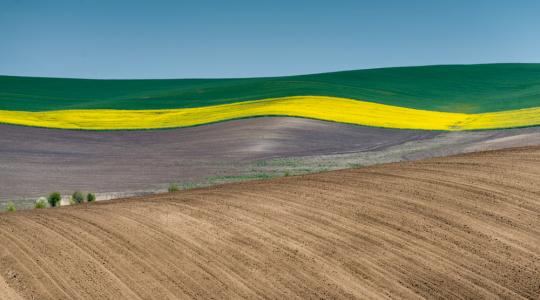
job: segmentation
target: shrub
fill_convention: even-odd
[[[173,183],[174,184],[170,184],[168,188],[168,192],[170,192],[170,193],[179,191],[180,189],[178,185]]]
[[[9,212],[14,212],[16,211],[16,207],[14,203],[11,201],[7,203],[6,207],[6,211]]]
[[[88,193],[87,196],[87,202],[94,202],[96,199],[95,195],[91,193]]]
[[[51,207],[55,207],[59,205],[62,198],[59,192],[54,192],[50,194],[47,199],[48,202]]]
[[[42,209],[47,207],[47,201],[44,197],[40,197],[40,198],[36,200],[34,207],[34,208],[38,209]]]
[[[289,177],[290,175],[289,171],[287,171],[284,173],[284,177]]]
[[[79,204],[83,202],[84,200],[84,195],[79,191],[77,191],[72,194],[72,200],[77,204]]]

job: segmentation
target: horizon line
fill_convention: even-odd
[[[521,65],[525,64],[529,65],[540,64],[540,62],[491,62],[487,63],[465,63],[437,64],[415,65],[403,65],[387,67],[377,67],[354,69],[347,69],[323,72],[294,74],[288,75],[269,76],[227,77],[186,77],[182,78],[176,77],[146,78],[113,78],[81,77],[66,77],[34,76],[18,75],[0,74],[0,77],[14,77],[25,78],[48,79],[84,80],[107,81],[133,81],[172,80],[223,80],[246,79],[257,79],[280,78],[306,76],[348,72],[387,69],[412,68],[421,67],[432,67],[455,66],[469,66],[492,65]]]

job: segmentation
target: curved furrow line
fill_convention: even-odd
[[[347,245],[346,245],[342,243],[338,243],[336,242],[340,240],[335,238],[333,242],[334,246],[339,246],[339,248],[345,248],[348,246],[353,246],[349,244]],[[313,228],[312,224],[300,223],[296,225],[300,228]],[[317,236],[317,238],[322,239],[324,239],[324,237],[329,235],[328,231],[326,234],[321,236]],[[324,224],[318,224],[319,226],[322,225],[326,228],[329,226],[327,225],[332,223],[328,222]],[[385,277],[389,277],[389,274],[381,274],[381,280]],[[311,232],[307,232],[300,229],[301,232],[305,232],[305,234],[312,234]],[[375,232],[374,235],[377,235],[377,233],[381,233],[384,231],[382,230],[379,232]],[[399,236],[396,235],[392,237],[399,239]],[[369,262],[363,262],[363,264],[369,265]],[[406,244],[411,244],[404,241],[402,241]],[[371,228],[372,232],[375,228]],[[307,237],[303,237],[304,241]],[[414,247],[411,245],[409,245],[409,247]],[[384,233],[388,234],[388,231]],[[404,245],[398,245],[402,247]],[[290,220],[289,218],[289,222],[290,224]],[[353,249],[356,250],[358,249]]]
[[[499,232],[492,230],[488,230],[491,225],[499,223],[505,220],[513,222],[513,229],[507,228],[505,229],[512,232],[510,235],[519,235],[520,230],[526,230],[535,232],[539,229],[530,228],[529,224],[524,224],[519,228],[515,228],[519,222],[519,216],[516,212],[516,217],[509,219],[509,212],[513,212],[508,207],[508,203],[504,202],[505,198],[504,197],[499,199],[497,207],[500,209],[504,205],[504,209],[499,211],[505,212],[504,219],[501,214],[493,214],[493,208],[483,209],[472,203],[454,211],[459,213],[465,211],[469,215],[474,216],[475,214],[478,218],[468,218],[470,223],[474,220],[478,220],[482,216],[482,223],[475,222],[476,230],[480,226],[488,232],[488,236],[498,235],[500,236]],[[430,182],[434,186],[422,187],[418,185],[422,183],[419,179],[410,179],[416,183],[415,190],[433,191],[435,186],[441,192],[446,192],[438,197],[438,201],[446,199],[448,203],[454,203],[458,204],[461,202],[453,200],[454,198],[443,196],[446,194],[451,194],[450,192],[460,186],[459,184],[452,184],[448,185],[447,179],[441,182]],[[533,249],[524,249],[522,250],[530,254],[537,253],[538,246]],[[493,201],[494,195],[487,193],[484,191],[479,193],[482,195],[487,195],[490,202]],[[461,193],[466,191],[469,192],[475,188],[467,184],[465,189],[461,189]],[[448,204],[444,208],[446,212],[450,211]],[[440,187],[445,185],[450,188],[444,190]],[[537,237],[535,242],[540,242]],[[393,177],[387,174],[384,174],[386,176]],[[456,214],[451,218],[456,218]]]
[[[484,210],[471,210],[471,212],[493,215],[498,223],[503,216],[515,227],[520,227],[515,230],[522,230],[530,224],[522,224],[519,217],[520,213],[524,213],[528,212],[537,213],[539,206],[533,207],[538,204],[538,197],[534,196],[529,190],[524,191],[515,187],[510,187],[503,189],[506,185],[481,178],[475,178],[474,183],[470,183],[461,179],[459,174],[453,173],[449,176],[441,171],[445,176],[444,180],[437,181],[421,180],[417,180],[418,184],[428,182],[440,189],[445,188],[454,189],[458,188],[465,192],[480,195],[490,195],[485,198],[493,204]],[[415,175],[422,174],[426,177],[430,177],[434,172],[438,174],[435,170],[423,170],[415,169]],[[506,208],[499,214],[493,214],[492,207],[504,207]],[[523,202],[528,202],[527,208],[523,208]],[[425,190],[433,190],[433,187],[426,187]],[[526,180],[522,179],[517,181],[522,183]],[[473,207],[469,204],[467,208],[472,209]],[[531,230],[537,231],[539,229],[532,228]],[[460,203],[450,199],[449,201]],[[515,176],[511,178],[515,179]]]
[[[305,243],[308,236],[304,236],[302,232],[298,233],[292,231],[286,226],[282,226],[273,224],[272,228],[277,229],[269,233],[274,237],[281,237],[285,236],[293,240],[297,240],[299,236],[303,236],[302,240],[303,239]],[[253,203],[239,203],[237,208],[239,209],[243,208],[246,209],[251,207]],[[290,217],[286,221],[290,223],[296,220]],[[255,218],[251,218],[251,222],[257,223],[258,219],[254,217]],[[258,215],[253,211],[248,211],[249,215]],[[224,195],[230,198],[235,196],[226,194]],[[305,254],[307,255],[318,256],[318,255],[310,253]],[[266,215],[263,213],[258,216],[262,218]],[[238,219],[234,222],[239,223],[243,222]],[[295,247],[302,247],[302,245],[292,245]],[[300,225],[296,227],[301,227],[303,224],[298,224]],[[242,217],[246,218],[246,215],[242,215]],[[286,231],[288,235],[284,235]],[[257,209],[255,207],[255,212]],[[334,263],[336,262],[331,262]]]
[[[99,245],[101,241],[94,240],[93,243],[87,243],[88,239],[92,240],[93,238],[88,232],[87,224],[76,218],[76,214],[66,215],[60,210],[45,218],[39,215],[34,218],[27,220],[45,228],[54,228],[46,240],[52,240],[56,244],[61,244],[62,256],[56,256],[55,265],[62,270],[62,274],[66,277],[70,278],[74,283],[70,288],[77,284],[81,289],[90,294],[94,293],[93,288],[102,291],[107,291],[99,298],[108,298],[112,299],[122,297],[136,299],[141,299],[134,291],[125,284],[112,272],[106,267],[112,264],[100,255],[94,255],[100,252],[91,249],[94,243]],[[74,274],[70,274],[69,271],[76,273],[78,269],[83,269],[85,274],[96,274],[91,278],[98,279],[91,282],[79,278]],[[109,283],[104,283],[109,274],[112,276],[112,281],[109,277]],[[112,290],[108,287],[115,287]]]
[[[114,218],[104,218],[100,215],[91,213],[95,221],[91,221],[79,217],[74,213],[64,217],[63,223],[70,222],[72,226],[78,226],[75,224],[85,224],[84,228],[91,234],[99,239],[99,242],[89,243],[85,246],[99,245],[104,245],[101,251],[106,255],[116,254],[107,260],[107,267],[114,267],[119,264],[130,266],[129,270],[115,269],[109,270],[124,282],[124,284],[137,289],[135,292],[139,293],[142,298],[164,298],[175,299],[174,293],[170,290],[171,286],[159,288],[161,286],[161,281],[157,279],[161,274],[146,260],[146,253],[138,251],[134,251],[130,242],[120,235],[107,228],[122,227],[123,223],[118,223]],[[146,281],[153,283],[154,291],[144,290],[143,286]],[[69,231],[64,234],[69,234],[71,239],[78,240],[78,234]],[[137,281],[131,281],[136,278],[131,274],[139,274]],[[86,239],[81,239],[76,243],[82,243]],[[106,227],[99,224],[104,224],[110,222]],[[72,224],[70,218],[75,221]],[[159,291],[156,296],[156,291]]]
[[[230,219],[234,220],[234,224],[241,224],[245,232],[248,227],[254,231],[254,233],[260,234],[261,232],[265,235],[264,230],[261,231],[261,228],[265,228],[262,226],[258,226],[260,227],[250,225],[250,223],[245,221],[247,215],[236,212],[239,214],[235,217],[231,216]],[[284,232],[276,230],[271,232],[266,232],[269,236],[265,238],[265,240],[278,238],[284,236]],[[259,222],[258,218],[251,218],[248,220],[252,223],[258,224]],[[240,234],[242,233],[235,232],[236,235],[240,235],[245,237],[245,234]],[[245,251],[249,249],[244,249],[244,256],[247,255]],[[241,209],[241,207],[237,206],[236,209]],[[309,282],[309,277],[305,279]],[[285,231],[289,231],[286,229],[285,227]],[[295,278],[290,278],[293,280]],[[233,222],[228,222],[231,223]]]
[[[175,288],[170,291],[173,299],[180,295],[178,288],[188,293],[190,292],[183,288],[184,282],[189,282],[191,286],[198,286],[198,294],[205,294],[205,288],[199,285],[193,275],[199,273],[205,268],[201,268],[203,258],[193,259],[200,256],[200,245],[196,245],[185,239],[164,234],[150,225],[152,219],[144,219],[140,220],[125,213],[118,213],[114,211],[107,211],[111,218],[116,216],[118,224],[105,231],[114,239],[122,242],[119,245],[128,243],[134,257],[143,258],[145,262],[145,267],[152,271],[154,279],[161,281],[166,281],[175,282]],[[177,251],[186,252],[187,249],[192,260],[182,262],[182,266],[179,266],[178,255],[173,255]],[[210,274],[203,270],[201,274],[197,276],[201,279]],[[108,217],[104,214],[98,218],[106,218]],[[121,230],[114,230],[111,228],[118,228]],[[131,238],[136,235],[135,239]],[[189,295],[193,297],[195,294]]]
[[[226,286],[227,285],[218,275],[230,277],[229,284],[239,281],[245,283],[241,276],[229,276],[232,270],[229,264],[227,264],[225,259],[219,260],[213,259],[212,268],[210,268],[204,264],[209,258],[216,257],[217,253],[205,249],[202,244],[192,238],[170,234],[165,228],[154,224],[153,220],[149,218],[144,223],[145,219],[137,220],[144,214],[139,214],[125,209],[121,217],[129,219],[139,225],[148,229],[147,231],[151,232],[150,237],[164,237],[169,240],[169,245],[163,245],[163,249],[160,253],[166,252],[172,254],[176,243],[186,247],[190,250],[191,259],[198,257],[193,265],[198,269],[204,272],[204,276],[209,275]],[[246,294],[234,296],[241,296],[245,297],[257,295],[257,290],[246,288]],[[192,234],[198,233],[201,237],[209,233],[196,227],[192,227]],[[176,261],[174,255],[170,255],[170,260],[161,254],[161,258],[164,262],[173,263]],[[181,266],[186,268],[186,264],[194,263],[191,261],[187,261]],[[160,208],[152,208],[155,212],[159,212]],[[203,288],[201,285],[200,290],[203,291],[209,287]],[[180,216],[185,216],[181,212]],[[193,285],[198,285],[195,281]],[[158,244],[164,244],[162,242]]]
[[[224,270],[228,269],[232,271],[235,267],[235,264],[229,261],[223,260],[221,263],[225,266],[223,269]],[[186,206],[183,207],[186,208],[190,208],[193,210],[200,212],[201,216],[204,214],[206,216],[212,215],[208,213],[208,211],[203,210],[192,207]],[[257,259],[255,256],[246,254],[246,251],[243,251],[242,256],[245,256],[244,259],[252,259],[250,260],[256,261]],[[206,251],[201,247],[199,246],[197,250],[198,252],[203,251],[201,252],[205,254],[205,256],[212,256],[211,254],[216,254],[207,252],[212,250],[206,250]],[[192,228],[194,237],[195,236],[197,236],[197,232],[198,232],[204,236],[204,232],[202,232],[196,228]],[[258,289],[258,287],[253,287],[253,291],[254,289],[256,293]],[[177,203],[174,204],[180,206],[182,205],[178,203]],[[235,222],[240,222],[240,221],[236,219]],[[195,202],[193,201],[189,201],[193,204]],[[224,246],[223,250],[225,250],[225,244]],[[239,233],[233,233],[237,235]],[[215,269],[218,266],[214,266]],[[239,264],[241,267],[242,263]],[[244,260],[243,263],[247,261]],[[236,266],[237,269],[239,267],[237,266]],[[247,235],[243,236],[247,237]],[[204,266],[200,266],[203,267],[204,269]],[[238,279],[241,280],[241,278]]]
[[[399,247],[403,249],[403,247],[420,249],[428,256],[434,257],[439,260],[446,260],[444,257],[440,256],[438,252],[434,252],[430,251],[430,247],[434,244],[429,242],[429,241],[421,236],[416,236],[412,235],[414,242],[406,242]],[[381,224],[383,228],[379,231],[375,231],[375,229],[373,226],[369,228],[374,232],[375,235],[382,235],[384,232],[387,236],[390,233],[392,240],[399,240],[398,234],[404,230],[400,230],[399,226],[391,223],[381,223],[379,218],[372,217],[365,215],[364,218],[372,221],[372,225],[377,223]],[[395,235],[387,230],[390,228],[396,232],[395,236],[391,235]],[[451,261],[446,262],[451,265],[454,263]],[[409,232],[405,232],[410,236],[413,233]],[[420,260],[416,263],[420,264]],[[426,265],[424,262],[422,265]],[[490,296],[488,293],[486,296]],[[471,271],[470,269],[466,271]],[[454,266],[458,266],[457,264]]]
[[[112,263],[106,259],[108,252],[96,250],[96,245],[100,245],[102,241],[91,234],[90,228],[87,223],[75,218],[75,214],[71,215],[67,215],[60,213],[60,217],[52,218],[48,218],[44,216],[37,216],[29,221],[46,228],[55,228],[54,232],[50,239],[56,239],[64,241],[70,247],[63,247],[64,252],[71,252],[66,257],[84,254],[88,260],[84,267],[87,273],[93,270],[99,275],[99,280],[92,282],[96,287],[107,291],[107,296],[113,298],[118,297],[122,297],[134,299],[140,299],[136,292],[123,282],[113,271],[108,268]],[[82,288],[92,283],[87,281],[82,281],[78,283]],[[68,271],[69,267],[73,267],[74,263],[67,263],[68,268],[64,263],[64,272]],[[79,226],[86,228],[84,230],[75,231],[71,229]]]
[[[264,240],[273,240],[281,238],[285,236],[291,239],[295,239],[297,236],[286,227],[274,228],[271,230],[262,226],[256,217],[250,217],[251,213],[249,214],[242,213],[251,203],[243,207],[242,205],[236,204],[229,205],[229,207],[233,207],[239,210],[232,216],[227,216],[228,214],[221,215],[222,218],[226,218],[230,220],[229,224],[233,224],[237,227],[241,227],[241,233],[238,229],[230,233],[235,236],[234,240],[248,246],[242,239],[250,239],[249,249],[243,248],[242,256],[246,256],[244,259],[250,259],[254,262],[261,262],[257,255],[261,256],[261,253],[248,253],[253,247],[254,240],[249,236],[257,236],[259,239],[261,234],[264,235]],[[294,282],[298,282],[298,284],[313,281],[305,274],[295,274],[297,275],[281,280],[289,285]],[[203,209],[191,207],[193,209],[204,215],[210,215],[208,209]],[[270,244],[266,247],[270,249],[275,249],[275,245]],[[228,195],[232,201],[236,198],[232,195]],[[300,246],[293,242],[293,247],[298,247]],[[279,248],[283,247],[287,248],[289,247],[282,245],[277,247]],[[263,247],[260,247],[257,251],[261,250],[264,251]],[[242,264],[246,263],[246,260],[239,262]],[[273,227],[277,227],[279,226],[274,224]],[[232,212],[229,208],[229,213]]]
[[[60,276],[62,273],[56,265],[51,262],[51,251],[36,250],[35,248],[42,246],[42,242],[34,240],[32,233],[37,233],[31,228],[27,228],[29,222],[24,218],[19,218],[17,221],[18,224],[12,226],[24,226],[25,230],[18,234],[14,234],[4,231],[3,233],[11,243],[6,245],[10,252],[15,253],[23,253],[16,256],[16,258],[21,265],[21,267],[32,271],[28,274],[33,277],[38,282],[43,283],[39,285],[47,285],[46,290],[50,297],[49,299],[54,299],[54,297],[60,297],[66,299],[80,297],[76,291],[72,290],[66,289],[70,285],[67,278]],[[41,293],[41,291],[34,291],[37,293]],[[35,293],[31,293],[32,298]],[[6,270],[8,272],[14,270]],[[16,268],[18,266],[12,266]]]
[[[11,236],[5,234],[0,225],[0,236],[3,235],[2,239],[3,243],[3,252],[0,263],[1,268],[4,271],[0,276],[6,276],[6,283],[12,286],[10,288],[21,290],[21,296],[27,297],[31,297],[35,294],[39,294],[46,299],[51,299],[52,297],[51,287],[55,287],[56,283],[51,278],[49,274],[42,271],[42,269],[28,257],[27,253],[17,244]],[[20,274],[25,274],[25,276],[21,278]],[[11,282],[11,280],[15,280],[15,282]]]
[[[518,165],[512,164],[488,164],[480,166],[472,164],[460,164],[460,169],[454,169],[446,170],[446,164],[429,164],[427,163],[415,165],[404,165],[402,169],[409,171],[428,172],[435,172],[439,176],[448,176],[463,181],[464,179],[461,175],[464,171],[470,175],[465,179],[469,181],[482,179],[489,180],[493,183],[502,184],[509,189],[518,188],[522,185],[527,183],[531,184],[532,180],[526,180],[532,175],[540,175],[539,170],[533,166],[539,163],[537,160],[536,162],[524,163]],[[507,175],[519,176],[517,177],[526,181],[524,182],[517,182],[514,180],[508,180]],[[504,176],[493,176],[504,167]],[[526,192],[526,189],[521,189],[520,192]],[[448,163],[450,164],[457,165],[454,163]]]

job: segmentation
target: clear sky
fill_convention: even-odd
[[[336,0],[316,1],[275,0],[271,1],[199,0],[192,1],[84,0],[0,0],[0,74],[34,76],[98,78],[172,78],[272,76],[391,66],[466,63],[515,62],[540,62],[540,1],[457,0],[343,1]]]

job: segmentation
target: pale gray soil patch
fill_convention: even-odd
[[[263,159],[312,155],[320,155],[381,149],[409,141],[435,137],[437,132],[384,129],[355,126],[297,118],[254,118],[181,129],[142,131],[112,131],[106,132],[62,130],[0,125],[0,199],[11,199],[20,201],[24,198],[32,199],[54,191],[69,195],[75,190],[90,191],[100,195],[121,194],[125,196],[143,191],[164,190],[170,182],[199,182],[211,176],[219,176],[223,173],[242,173],[252,162]]]
[[[378,164],[446,156],[456,154],[527,146],[540,145],[540,128],[525,128],[521,129],[514,129],[491,131],[459,132],[444,132],[430,138],[409,141],[396,145],[374,150],[357,151],[349,153],[287,157],[258,160],[248,166],[241,174],[229,172],[220,176],[212,176],[201,182],[193,183],[197,186],[205,186],[222,183],[270,178],[291,175],[298,175],[324,171],[360,167]]]
[[[36,198],[57,190],[66,196],[77,190],[95,192],[99,200],[164,191],[171,182],[186,188],[235,181],[240,181],[337,169],[483,150],[529,145],[540,145],[540,128],[530,128],[494,131],[445,133],[439,132],[387,129],[356,126],[307,119],[275,117],[239,120],[183,129],[144,131],[112,131],[106,132],[61,130],[0,125],[0,201],[15,200],[19,206],[30,206]]]

